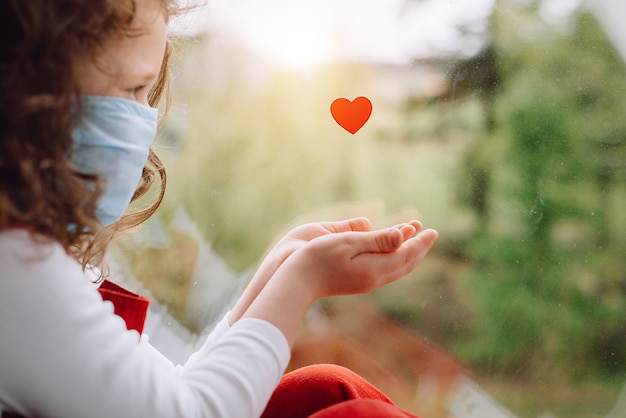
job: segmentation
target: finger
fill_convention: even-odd
[[[330,231],[337,233],[342,232],[356,231],[357,232],[366,232],[371,231],[372,226],[368,218],[362,217],[355,218],[334,222],[325,222],[321,224]]]
[[[417,220],[413,220],[408,223],[413,226],[417,231],[421,231],[423,228],[423,226],[421,222]]]
[[[355,256],[362,253],[386,253],[391,252],[399,248],[403,241],[403,235],[401,231],[395,228],[385,228],[387,229],[373,231],[366,233],[350,234],[351,240],[350,245],[355,249]]]
[[[420,261],[430,250],[434,244],[438,237],[438,232],[433,229],[427,229],[422,231],[410,240],[407,241],[402,245],[410,248],[407,257],[407,264],[412,259],[418,258]]]
[[[423,228],[422,223],[416,220],[412,220],[411,222],[398,224],[392,227],[398,229],[402,232],[403,238],[403,242],[415,236],[416,233],[420,231]]]
[[[420,235],[420,239],[424,242],[429,243],[431,247],[438,238],[438,233],[436,230],[432,229],[427,229],[422,231],[419,235]]]
[[[402,236],[402,240],[403,242],[413,237],[417,232],[417,230],[411,225],[405,224],[405,225],[397,229],[401,232]]]
[[[431,249],[439,234],[435,230],[429,229],[421,232],[416,237],[412,238],[401,245],[401,247],[394,252],[389,253],[361,253],[357,257],[370,259],[368,273],[376,278],[377,283],[376,287],[395,281],[406,275],[416,267]]]
[[[422,231],[412,238],[406,241],[402,244],[401,248],[395,252],[403,259],[397,264],[401,266],[405,265],[409,265],[416,259],[421,260],[432,247],[438,236],[438,232],[432,229],[428,229]]]
[[[390,281],[396,280],[404,276],[413,270],[423,259],[426,256],[433,246],[438,237],[438,232],[432,229],[428,229],[421,232],[415,237],[409,240],[403,244],[401,249],[395,252],[403,255],[404,259],[402,263],[399,263],[399,268],[389,275]]]

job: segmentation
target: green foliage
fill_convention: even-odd
[[[485,149],[489,144],[497,151],[481,164],[488,174],[490,188],[485,192],[490,209],[483,212],[483,226],[468,246],[476,267],[469,276],[478,317],[474,325],[475,338],[460,344],[459,351],[475,364],[490,368],[495,366],[512,376],[536,376],[537,370],[578,377],[600,373],[617,374],[626,371],[626,315],[626,266],[621,245],[625,231],[622,216],[612,210],[609,203],[618,197],[624,184],[623,168],[626,155],[626,81],[624,67],[590,15],[580,14],[571,37],[554,33],[532,42],[496,41],[505,86],[496,97],[496,134],[476,147]],[[550,34],[550,30],[544,27],[542,34]]]

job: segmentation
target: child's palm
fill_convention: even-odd
[[[414,269],[425,256],[437,237],[437,233],[431,229],[416,235],[404,233],[401,228],[402,235],[388,229],[371,232],[349,232],[319,237],[311,241],[310,244],[289,259],[285,264],[298,264],[294,271],[306,272],[306,280],[317,289],[314,291],[322,297],[362,293],[366,293],[402,277]],[[286,269],[296,267],[285,265]]]

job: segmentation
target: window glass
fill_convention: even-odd
[[[126,280],[153,297],[147,334],[174,362],[185,358],[230,306],[271,244],[293,224],[366,215],[377,228],[416,218],[439,231],[440,237],[427,259],[405,279],[365,296],[324,300],[312,309],[294,348],[291,368],[317,361],[341,363],[370,379],[404,408],[424,417],[626,417],[626,256],[626,33],[615,17],[625,15],[626,7],[618,1],[530,0],[263,1],[212,1],[174,24],[176,31],[172,105],[156,145],[168,169],[168,191],[160,210],[142,229],[124,238],[115,249],[115,264]],[[335,99],[365,97],[372,103],[371,116],[355,134],[347,132],[330,114]]]

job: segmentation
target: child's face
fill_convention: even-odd
[[[102,52],[96,55],[93,61],[90,56],[79,61],[76,66],[78,79],[84,94],[92,95],[115,96],[125,98],[136,101],[144,105],[148,105],[148,92],[157,79],[163,60],[166,44],[166,25],[165,16],[160,2],[155,0],[136,0],[137,7],[135,17],[131,28],[141,30],[138,36],[127,36],[122,34],[106,43]]]

